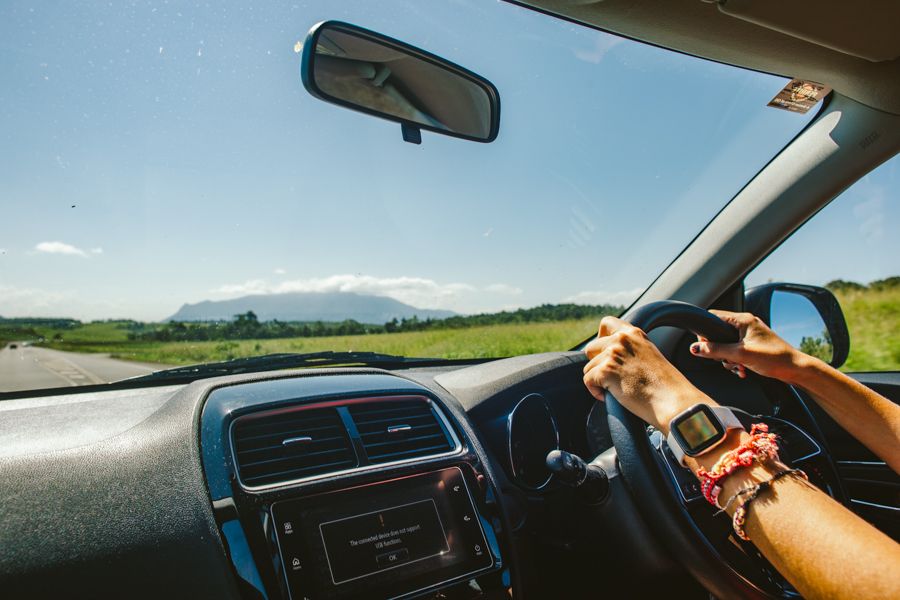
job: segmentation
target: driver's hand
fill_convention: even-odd
[[[642,330],[614,317],[604,317],[600,324],[598,337],[587,345],[584,350],[589,360],[584,369],[584,383],[595,398],[602,401],[607,389],[626,408],[651,425],[667,434],[669,421],[680,412],[697,403],[717,404],[687,380],[661,353]]]
[[[771,330],[762,320],[750,313],[736,313],[712,309],[711,312],[740,331],[740,340],[736,343],[728,344],[711,342],[702,337],[698,337],[698,341],[692,344],[691,351],[696,356],[722,361],[723,366],[742,378],[746,377],[746,368],[761,375],[789,382],[798,369],[803,355]]]

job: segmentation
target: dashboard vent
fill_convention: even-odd
[[[358,463],[351,441],[336,408],[325,408],[272,413],[263,416],[237,420],[234,425],[233,438],[239,478],[246,487],[255,487],[290,481],[323,473],[357,467]]]
[[[430,403],[424,400],[391,401],[374,402],[349,406],[349,410],[358,431],[370,463],[382,463],[441,453],[450,451],[453,446]]]

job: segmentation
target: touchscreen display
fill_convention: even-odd
[[[392,598],[421,591],[489,569],[495,565],[493,554],[487,543],[482,520],[474,506],[468,481],[472,475],[470,467],[454,467],[379,483],[274,503],[272,509],[281,560],[292,599],[331,599],[355,597]]]
[[[434,499],[428,499],[365,514],[322,523],[320,529],[329,563],[333,582],[337,584],[367,575],[380,570],[394,568],[402,564],[414,562],[447,553],[450,549]]]

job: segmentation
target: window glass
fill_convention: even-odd
[[[787,79],[691,57],[573,24],[508,3],[483,1],[345,0],[198,3],[50,3],[33,0],[0,1],[0,200],[0,391],[115,381],[165,367],[292,352],[365,351],[420,357],[485,358],[571,348],[595,332],[601,315],[622,312],[756,173],[816,116],[768,107]],[[300,78],[301,50],[311,25],[330,19],[346,21],[419,46],[484,76],[496,85],[503,105],[499,137],[490,145],[425,133],[421,146],[403,142],[398,125],[319,101],[305,91]]]
[[[846,317],[851,339],[851,351],[843,369],[849,371],[871,371],[900,370],[900,223],[900,156],[899,154],[855,183],[786,241],[749,275],[746,282],[747,287],[773,281],[781,281],[826,286],[836,295]]]

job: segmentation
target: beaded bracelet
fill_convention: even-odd
[[[696,474],[701,481],[701,490],[705,499],[711,504],[719,508],[718,497],[721,492],[721,481],[740,468],[750,466],[755,463],[764,463],[778,458],[778,447],[775,434],[768,433],[768,426],[764,423],[752,424],[749,439],[736,448],[723,455],[709,471],[701,467]]]
[[[805,480],[809,479],[801,469],[792,468],[781,470],[769,479],[758,484],[750,488],[745,488],[734,495],[727,503],[726,507],[730,504],[733,499],[744,493],[749,493],[749,497],[736,509],[732,519],[732,523],[733,529],[738,537],[746,541],[751,540],[744,530],[748,511],[752,502],[762,493],[771,488],[775,481],[790,475],[796,475]]]

